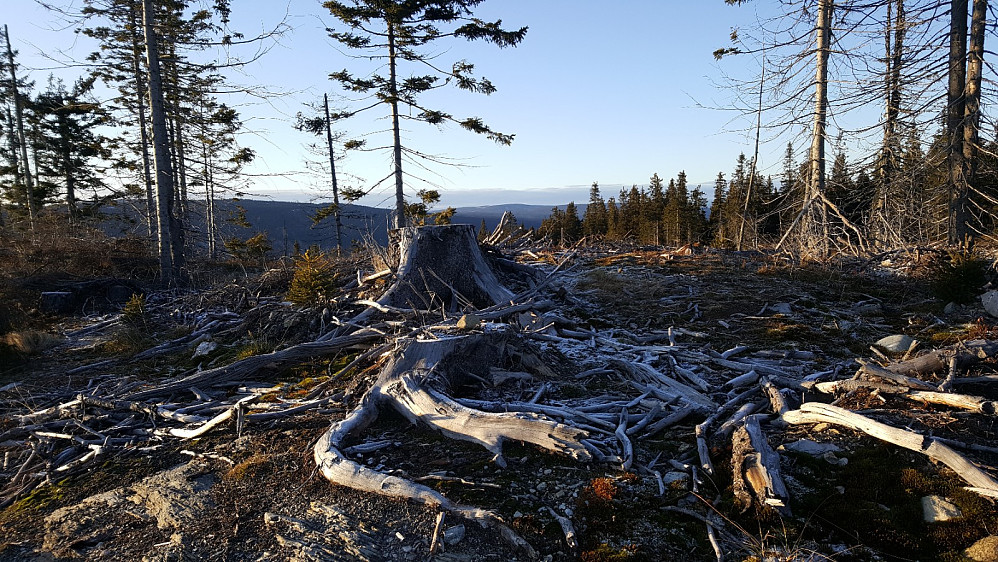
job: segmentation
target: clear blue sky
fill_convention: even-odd
[[[755,72],[750,60],[736,57],[715,64],[711,52],[726,44],[731,28],[754,22],[756,6],[729,7],[721,0],[629,0],[618,2],[587,0],[489,0],[476,13],[484,19],[502,18],[506,27],[529,26],[529,32],[519,48],[500,50],[489,44],[455,43],[439,49],[441,65],[465,58],[497,86],[498,92],[489,97],[453,90],[437,93],[428,101],[459,116],[476,115],[498,130],[517,134],[513,146],[503,147],[455,127],[436,128],[412,122],[405,135],[408,143],[421,151],[456,158],[470,166],[465,168],[435,167],[436,174],[417,172],[438,184],[445,205],[459,206],[511,202],[553,204],[585,200],[590,183],[599,181],[606,197],[615,195],[619,185],[645,184],[654,172],[667,179],[684,169],[691,182],[709,188],[718,171],[729,173],[739,152],[752,153],[745,122],[729,112],[698,108],[696,104],[724,106],[731,95],[718,87],[723,73]],[[266,100],[241,95],[231,99],[251,131],[240,140],[260,155],[250,171],[259,175],[254,189],[261,193],[279,193],[278,198],[300,198],[323,179],[304,174],[305,145],[314,139],[292,129],[293,115],[326,93],[341,93],[326,75],[346,67],[360,74],[373,68],[346,56],[327,38],[323,28],[336,24],[317,0],[233,0],[233,26],[248,36],[273,27],[285,18],[292,29],[263,58],[231,77],[237,84],[262,85],[279,94]],[[69,30],[53,30],[61,25],[33,0],[3,0],[3,23],[7,23],[21,62],[41,87],[53,63],[39,56],[39,51],[65,50],[80,61],[91,48]],[[390,174],[390,155],[350,155],[338,165],[347,183],[358,187]],[[348,137],[388,127],[387,121],[345,120],[339,127]],[[777,173],[784,146],[777,143],[761,152],[762,173]],[[369,204],[391,203],[388,186],[362,202]],[[80,0],[54,0],[56,4],[81,6]]]

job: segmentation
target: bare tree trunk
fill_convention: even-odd
[[[29,216],[30,228],[34,232],[37,215],[37,211],[34,193],[34,184],[30,169],[27,148],[27,138],[24,131],[23,105],[19,91],[14,58],[7,25],[4,25],[4,34],[6,42],[7,58],[11,82],[10,87],[11,95],[14,101],[16,123],[18,138],[20,142],[20,152],[23,165],[22,175],[24,182],[26,200]]]
[[[956,219],[957,237],[961,243],[969,245],[974,235],[973,231],[968,227],[968,211],[970,192],[975,186],[977,179],[979,144],[981,89],[988,4],[988,0],[973,0],[973,9],[967,65],[966,85],[964,90],[965,110],[963,137],[963,178],[967,192],[962,205],[958,206]]]
[[[388,26],[390,81],[390,89],[392,97],[390,103],[392,110],[392,124],[394,148],[394,170],[396,194],[396,214],[394,228],[404,228],[408,222],[405,213],[404,187],[402,169],[402,150],[400,134],[400,118],[398,104],[398,93],[397,82],[395,33],[394,24],[389,21]]]
[[[342,251],[342,227],[340,206],[333,145],[333,141],[330,116],[329,112],[328,95],[324,93],[324,104],[326,131],[327,145],[329,157],[333,194],[333,199],[335,208],[334,213],[336,236],[336,244],[337,250]]]
[[[761,75],[759,85],[757,115],[754,150],[749,180],[746,193],[736,245],[736,250],[741,252],[743,242],[745,226],[749,209],[750,202],[755,180],[759,150],[764,89],[765,77],[765,52],[763,52]]]
[[[147,226],[149,237],[158,245],[158,231],[156,227],[155,214],[156,205],[153,192],[151,172],[151,165],[149,155],[149,139],[143,92],[145,88],[140,65],[141,53],[140,37],[136,32],[132,37],[133,58],[132,58],[137,110],[139,125],[140,152],[143,166],[143,178],[146,198]],[[138,18],[134,6],[130,6],[130,19],[134,28],[138,29]]]
[[[818,251],[821,256],[826,256],[828,249],[827,222],[825,215],[825,206],[821,202],[821,196],[825,190],[825,143],[828,102],[827,98],[828,64],[831,41],[831,25],[834,6],[833,0],[819,0],[816,28],[816,52],[815,105],[813,122],[812,141],[809,158],[809,175],[801,225],[803,249],[808,252]],[[819,205],[820,211],[813,211],[814,205]]]
[[[888,12],[885,36],[885,105],[884,134],[879,165],[879,192],[875,209],[879,211],[881,221],[891,221],[887,211],[891,208],[890,201],[895,195],[894,190],[900,152],[900,144],[898,132],[901,98],[901,72],[903,64],[903,53],[906,23],[904,0],[887,3]]]
[[[72,172],[72,165],[71,144],[68,121],[66,115],[60,112],[58,115],[58,119],[60,134],[60,155],[62,159],[66,192],[66,201],[69,219],[70,224],[75,223],[78,213],[76,202],[75,185],[75,178]]]
[[[965,106],[967,31],[968,0],[951,0],[951,17],[947,104],[947,146],[948,188],[950,196],[950,205],[948,217],[948,243],[953,244],[960,244],[966,232],[966,219],[968,192],[967,180],[964,176],[964,126]]]
[[[152,116],[152,140],[156,175],[158,250],[161,276],[164,284],[170,285],[177,281],[177,271],[181,265],[174,263],[171,230],[173,225],[172,214],[174,179],[170,152],[160,70],[157,38],[154,31],[155,17],[151,0],[143,0],[143,20],[146,48],[149,99]]]

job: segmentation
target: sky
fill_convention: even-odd
[[[510,203],[558,204],[586,201],[593,181],[603,186],[603,197],[615,196],[621,185],[646,185],[653,172],[668,180],[684,170],[692,185],[702,184],[709,193],[718,172],[730,173],[740,152],[751,154],[750,121],[722,108],[731,104],[732,93],[724,88],[724,75],[752,76],[753,60],[735,56],[716,63],[711,52],[727,44],[732,27],[750,26],[757,19],[756,6],[730,7],[721,0],[489,0],[479,6],[475,15],[486,20],[502,19],[505,28],[529,27],[525,40],[515,48],[500,49],[485,43],[452,42],[429,48],[441,65],[464,59],[475,64],[476,74],[492,81],[499,90],[490,97],[452,89],[434,92],[424,101],[457,116],[479,116],[494,129],[516,135],[508,148],[450,125],[441,129],[417,122],[407,123],[403,141],[419,151],[452,159],[461,166],[431,166],[429,171],[407,166],[428,184],[412,179],[411,192],[421,188],[439,189],[442,205],[465,206]],[[252,176],[251,193],[287,200],[305,200],[327,192],[326,176],[306,172],[307,144],[320,140],[293,129],[294,116],[329,93],[333,108],[357,107],[327,75],[346,68],[361,76],[378,68],[367,61],[352,57],[330,39],[324,30],[339,23],[315,0],[233,0],[233,27],[250,37],[284,23],[289,29],[257,60],[229,77],[235,84],[261,86],[254,95],[233,95],[225,100],[238,109],[247,128],[239,141],[259,155],[248,171]],[[4,0],[0,23],[7,23],[20,62],[41,88],[51,71],[71,80],[82,72],[81,68],[59,69],[59,61],[82,60],[93,47],[32,0]],[[391,173],[390,152],[364,154],[351,153],[337,163],[342,185],[364,188]],[[383,113],[339,122],[336,128],[347,138],[359,138],[390,126]],[[760,153],[761,172],[777,175],[786,144],[774,143]],[[388,183],[360,202],[384,207],[394,202]],[[81,0],[49,0],[56,5],[81,7]],[[387,136],[367,136],[369,145],[388,143]]]

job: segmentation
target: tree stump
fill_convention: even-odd
[[[398,259],[396,281],[378,302],[386,306],[432,310],[438,310],[442,307],[451,312],[470,307],[482,308],[511,301],[513,294],[500,283],[480,252],[473,227],[469,225],[442,225],[400,229],[390,232],[390,239]]]

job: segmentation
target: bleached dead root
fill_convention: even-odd
[[[408,499],[435,506],[483,525],[497,529],[509,542],[532,556],[536,554],[530,545],[495,514],[487,510],[456,504],[435,490],[407,479],[389,475],[362,465],[346,457],[342,452],[345,441],[356,436],[377,419],[381,407],[390,406],[414,423],[421,423],[438,430],[448,437],[478,443],[496,455],[497,462],[502,463],[502,445],[509,440],[534,444],[548,451],[569,456],[582,462],[593,458],[581,441],[589,436],[586,431],[527,412],[485,412],[461,405],[439,390],[430,386],[429,381],[449,376],[447,363],[452,356],[466,354],[467,349],[478,348],[490,336],[476,335],[435,340],[411,342],[384,367],[375,384],[362,398],[359,405],[343,420],[335,424],[319,438],[314,448],[314,458],[322,475],[332,483],[363,491]]]

